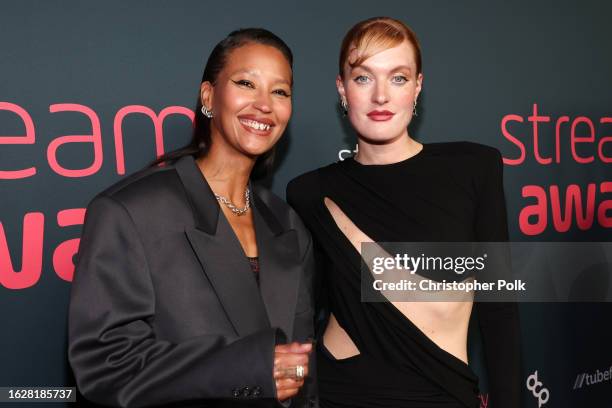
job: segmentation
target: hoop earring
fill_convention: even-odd
[[[341,99],[340,104],[343,112],[343,116],[347,116],[348,112],[348,105],[345,99]]]
[[[201,111],[203,115],[209,119],[213,118],[213,113],[210,109],[209,111],[205,106],[202,106]]]
[[[416,110],[417,104],[417,99],[414,100],[413,109],[413,116],[418,116],[418,114]]]

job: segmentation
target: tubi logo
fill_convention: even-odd
[[[584,386],[589,386],[595,384],[612,380],[612,365],[610,368],[602,372],[598,370],[594,373],[590,374],[586,373],[582,373],[577,375],[573,388],[574,390],[582,388]]]
[[[549,392],[547,388],[542,387],[543,383],[538,380],[538,372],[537,370],[527,378],[526,385],[528,390],[532,392],[533,396],[538,399],[538,407],[540,408],[549,401]]]

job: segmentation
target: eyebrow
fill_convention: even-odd
[[[409,66],[405,65],[399,65],[389,70],[389,72],[394,72],[402,70],[406,70],[410,72],[412,72],[412,70]],[[354,69],[361,68],[369,72],[373,72],[372,68],[369,67],[365,64],[361,64],[352,69]]]
[[[252,70],[245,69],[241,69],[234,72],[229,76],[231,76],[239,74],[248,74],[257,77],[261,76],[256,71]],[[275,79],[277,83],[283,83],[292,86],[292,82],[281,77],[276,77],[276,79]]]

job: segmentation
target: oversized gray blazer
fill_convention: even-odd
[[[275,343],[306,340],[313,335],[313,312],[311,285],[314,265],[310,235],[298,217],[287,204],[267,190],[252,186],[252,206],[260,266],[260,288],[256,283],[247,258],[213,194],[192,157],[184,157],[173,165],[148,169],[124,180],[97,196],[88,207],[71,293],[69,316],[68,353],[79,391],[87,399],[99,404],[124,407],[164,406],[209,407],[278,406],[272,374]],[[291,407],[318,406],[311,377],[297,398],[292,399]]]

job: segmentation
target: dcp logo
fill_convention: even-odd
[[[528,390],[532,392],[533,396],[538,399],[539,408],[543,405],[547,403],[549,399],[549,393],[548,389],[542,387],[543,383],[538,380],[538,374],[537,370],[527,378],[526,386]]]

